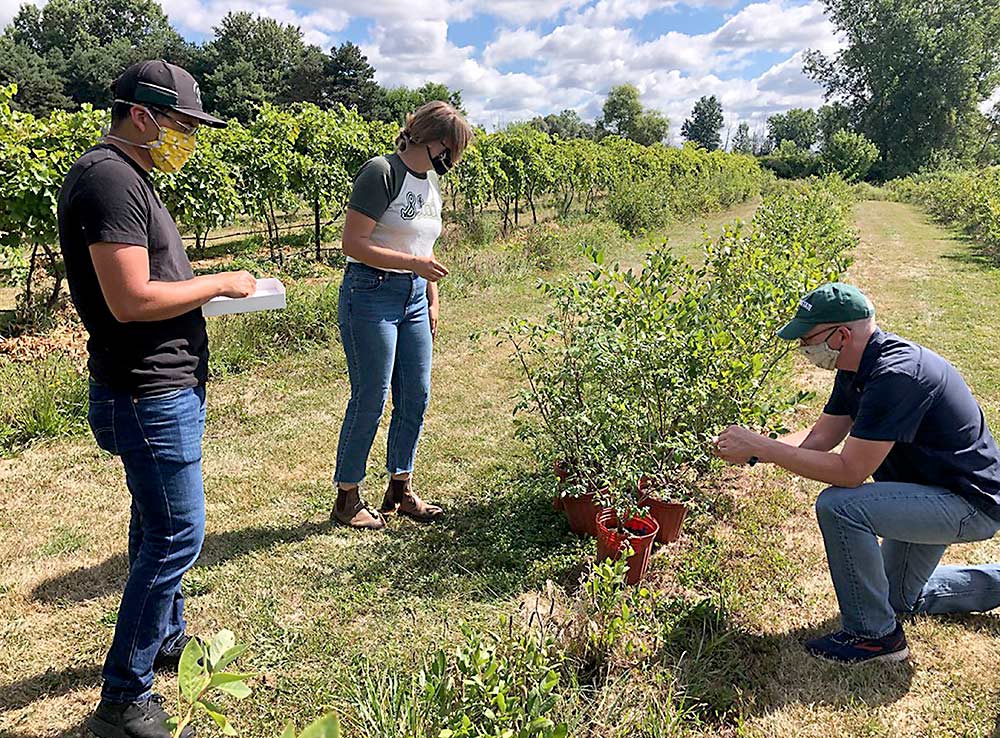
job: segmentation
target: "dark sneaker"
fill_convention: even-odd
[[[896,629],[890,634],[878,639],[859,637],[842,631],[805,642],[805,648],[813,656],[844,664],[856,664],[877,661],[896,662],[906,660],[909,655],[906,639],[901,624],[897,623]]]
[[[166,723],[170,716],[163,708],[164,697],[155,694],[144,700],[126,704],[113,704],[102,701],[87,722],[88,729],[99,738],[171,738],[172,732]],[[187,726],[181,734],[181,738],[195,738],[195,732]]]
[[[192,640],[191,636],[184,634],[176,641],[170,649],[161,649],[159,653],[155,656],[153,667],[155,671],[176,673],[178,669],[181,656],[188,643]]]

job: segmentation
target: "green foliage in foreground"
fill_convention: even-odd
[[[884,189],[895,199],[920,205],[940,222],[957,226],[979,243],[990,261],[1000,264],[1000,166],[977,170],[927,173],[889,182]]]
[[[190,641],[182,654],[178,669],[178,696],[177,715],[171,719],[172,736],[176,738],[202,713],[210,718],[225,736],[237,736],[238,732],[230,722],[222,705],[215,701],[225,695],[242,701],[251,695],[251,688],[246,682],[256,674],[226,671],[248,648],[244,645],[238,645],[232,631],[222,630],[207,642],[195,637]],[[292,721],[288,722],[278,738],[340,738],[340,723],[331,712],[315,721],[297,735]]]

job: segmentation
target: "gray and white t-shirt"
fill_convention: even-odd
[[[419,174],[408,169],[400,157],[396,153],[372,158],[362,167],[355,181],[348,207],[377,221],[370,240],[379,246],[403,253],[424,257],[432,255],[434,245],[442,230],[441,210],[442,202],[438,178],[434,172]],[[387,270],[406,274],[406,270]],[[348,261],[357,262],[358,260],[348,257]]]

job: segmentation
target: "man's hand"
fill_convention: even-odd
[[[752,457],[763,458],[763,450],[770,443],[771,439],[739,426],[731,425],[714,440],[714,454],[728,463],[736,465],[742,465],[748,463]]]
[[[438,331],[439,317],[439,304],[436,301],[428,306],[432,339],[436,339]]]
[[[217,274],[220,292],[222,296],[233,298],[245,298],[253,295],[256,289],[256,279],[249,273],[245,271],[237,272],[226,272]]]

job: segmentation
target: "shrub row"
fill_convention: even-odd
[[[1000,261],[1000,166],[973,171],[934,172],[916,175],[887,183],[885,189],[894,199],[920,205],[940,222],[957,226],[980,244],[994,261]]]

